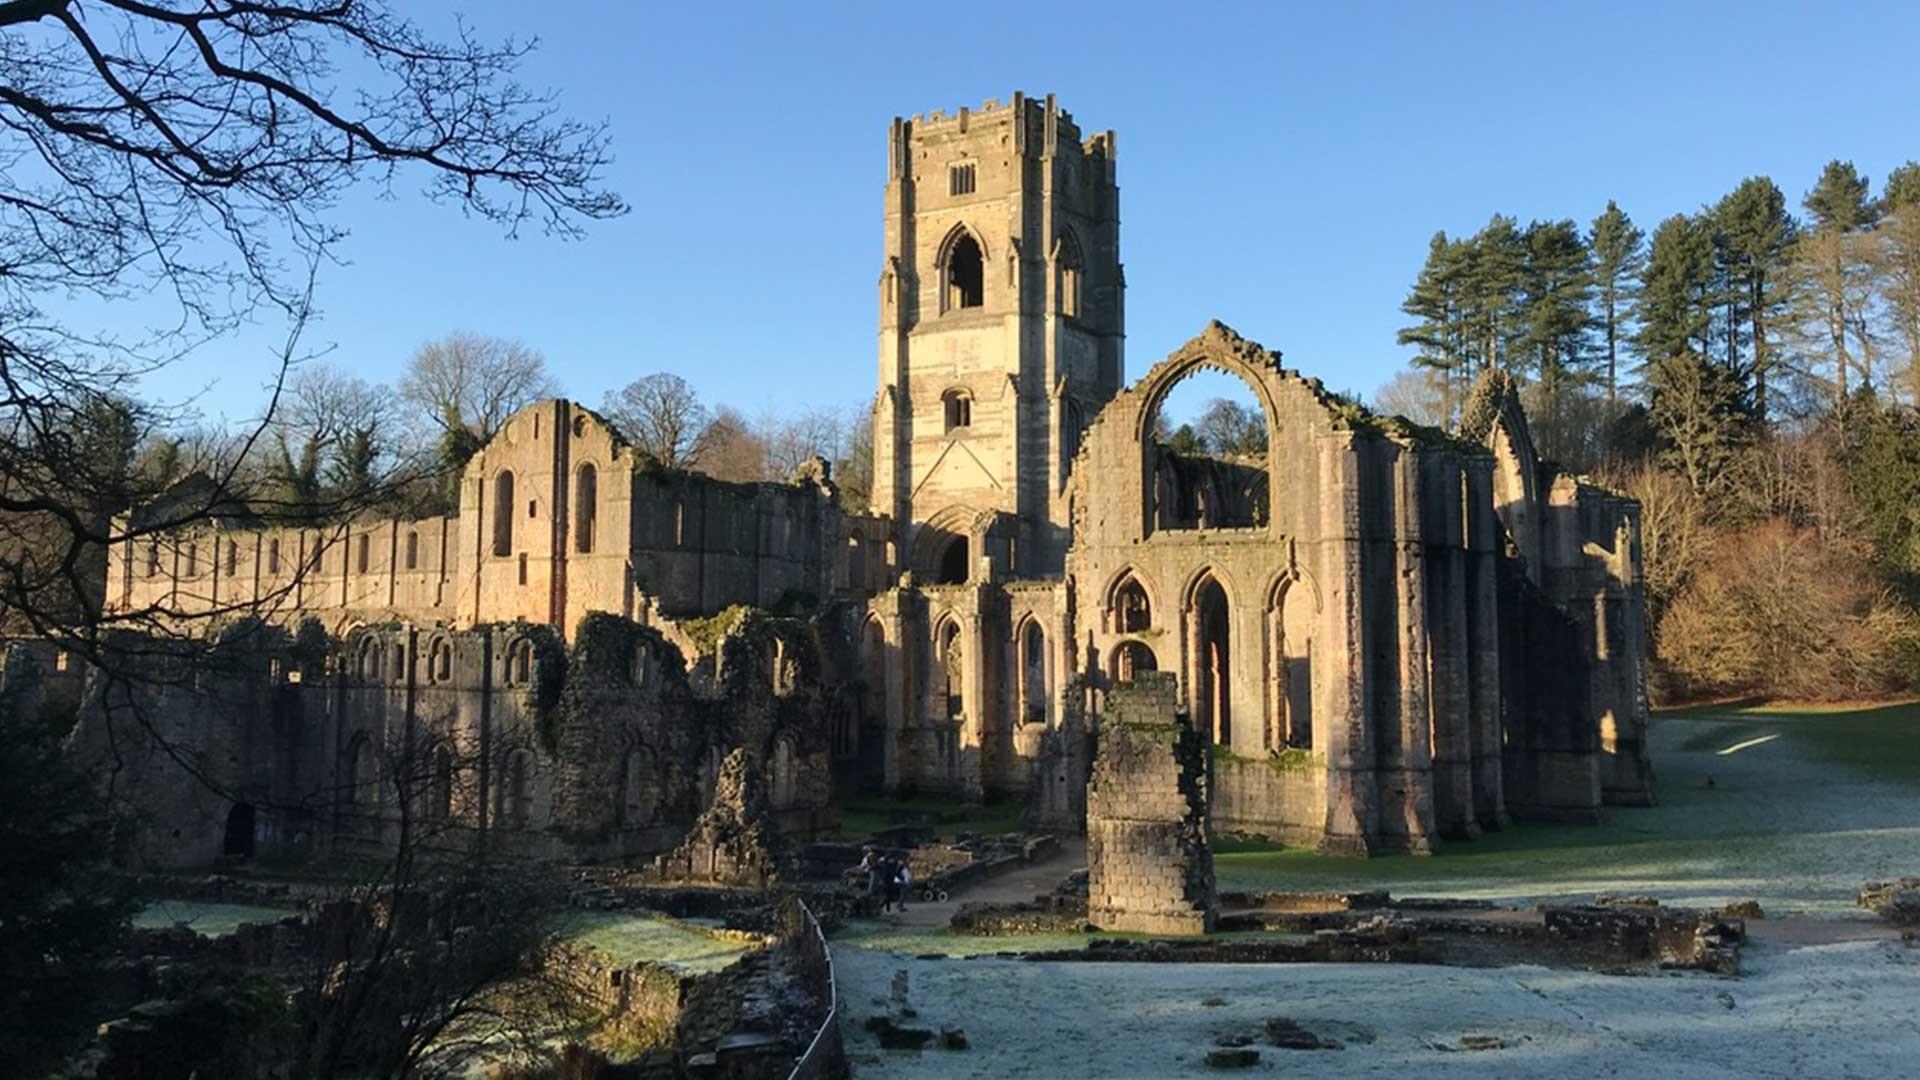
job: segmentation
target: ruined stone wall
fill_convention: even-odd
[[[840,513],[823,464],[785,484],[734,484],[651,466],[596,413],[558,398],[522,408],[468,463],[460,481],[458,515],[424,520],[345,520],[301,528],[258,528],[228,521],[118,545],[109,555],[108,605],[119,612],[151,607],[193,615],[239,609],[290,626],[313,616],[338,637],[361,625],[405,622],[467,627],[518,621],[548,626],[566,636],[591,612],[649,619],[656,612],[682,616],[710,614],[734,604],[805,607],[847,590],[866,591],[891,571],[884,526],[870,520],[855,532],[875,552],[862,556],[856,582]]]
[[[810,606],[833,596],[845,572],[841,518],[830,487],[823,482],[800,484],[731,484],[692,474],[649,469],[633,477],[632,562],[635,586],[651,596],[664,614],[679,616],[707,614],[738,604],[779,610]]]
[[[1097,746],[1088,793],[1089,922],[1103,929],[1160,934],[1197,934],[1211,931],[1217,918],[1210,818],[1208,743],[1177,714],[1177,689],[1171,677],[1160,673],[1113,689],[1095,735]]]
[[[304,661],[283,632],[267,626],[178,675],[128,688],[93,680],[73,741],[74,752],[114,762],[123,796],[136,808],[143,856],[158,865],[194,865],[282,849],[381,852],[406,838],[431,848],[462,848],[479,843],[509,854],[545,858],[633,858],[671,848],[709,800],[724,753],[745,746],[764,775],[775,827],[807,835],[832,826],[829,720],[809,624],[792,620],[745,620],[715,644],[718,674],[697,688],[688,680],[680,652],[654,630],[611,615],[584,620],[571,651],[547,627],[516,623],[461,630],[395,624],[361,629]],[[252,830],[241,845],[227,831],[243,803]]]
[[[460,564],[457,517],[412,520],[352,520],[311,528],[252,528],[217,524],[115,545],[111,556],[106,597],[109,612],[153,609],[195,616],[242,610],[290,626],[307,617],[319,617],[329,631],[340,635],[355,624],[402,618],[420,622],[449,621],[456,615],[455,594]]]

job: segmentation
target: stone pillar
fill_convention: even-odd
[[[1202,934],[1213,930],[1218,914],[1211,845],[1209,748],[1206,739],[1178,713],[1175,679],[1168,673],[1151,673],[1110,691],[1106,713],[1099,720],[1087,805],[1089,876],[1089,922],[1102,929],[1157,934]]]
[[[1508,823],[1503,784],[1497,548],[1499,529],[1492,502],[1491,457],[1470,462],[1467,470],[1466,575],[1468,684],[1475,816],[1482,829],[1501,829]]]
[[[1316,640],[1312,675],[1316,747],[1324,747],[1327,764],[1327,811],[1320,849],[1333,854],[1369,855],[1378,832],[1379,807],[1373,736],[1369,726],[1369,666],[1363,635],[1364,587],[1358,453],[1351,434],[1337,433],[1320,445],[1322,538],[1316,561],[1327,589]]]
[[[1411,447],[1397,447],[1390,474],[1393,484],[1392,550],[1394,554],[1392,586],[1396,591],[1396,626],[1390,631],[1397,636],[1398,717],[1384,717],[1382,722],[1399,724],[1400,738],[1395,758],[1381,761],[1384,774],[1381,830],[1415,853],[1431,853],[1434,830],[1434,786],[1432,752],[1432,716],[1429,701],[1428,637],[1421,515],[1419,458]]]
[[[1430,632],[1430,694],[1435,825],[1442,836],[1463,839],[1479,834],[1474,795],[1469,681],[1464,500],[1465,483],[1458,459],[1450,454],[1432,455],[1427,475],[1430,482],[1423,505],[1427,508],[1427,615]]]

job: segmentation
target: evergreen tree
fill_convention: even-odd
[[[1683,475],[1696,495],[1705,497],[1718,493],[1730,476],[1739,453],[1752,442],[1754,419],[1751,397],[1739,372],[1684,346],[1649,362],[1646,379],[1649,391],[1649,420],[1659,439],[1661,463]]]
[[[1779,278],[1796,229],[1786,210],[1783,193],[1768,177],[1748,177],[1713,209],[1717,254],[1727,287],[1725,299],[1726,327],[1730,366],[1739,366],[1738,347],[1743,330],[1752,352],[1747,368],[1753,381],[1755,413],[1764,424],[1768,407],[1768,376],[1775,361],[1768,329],[1784,304],[1784,293]]]
[[[1802,202],[1810,217],[1810,227],[1794,246],[1795,316],[1806,330],[1805,336],[1830,351],[1834,372],[1833,393],[1836,404],[1849,399],[1851,374],[1857,367],[1864,383],[1872,383],[1873,345],[1865,311],[1870,285],[1867,230],[1877,221],[1877,207],[1870,201],[1868,183],[1849,162],[1830,161]]]
[[[1512,367],[1511,349],[1518,332],[1517,314],[1526,261],[1526,243],[1513,218],[1497,214],[1468,243],[1462,267],[1462,314],[1469,354],[1476,368]]]
[[[1648,366],[1692,350],[1704,357],[1709,351],[1713,314],[1711,305],[1714,253],[1711,231],[1699,219],[1682,214],[1665,219],[1654,233],[1634,314],[1638,326],[1635,345]]]
[[[1851,162],[1833,160],[1826,165],[1819,179],[1803,200],[1803,205],[1810,215],[1811,223],[1816,230],[1850,232],[1872,227],[1879,211],[1871,199],[1869,180],[1859,173]]]
[[[380,451],[374,426],[367,424],[360,424],[350,427],[335,448],[327,469],[328,497],[334,501],[363,500],[374,494],[378,482],[377,473]]]
[[[1557,428],[1562,420],[1564,396],[1574,384],[1584,380],[1588,363],[1587,334],[1590,324],[1589,306],[1593,292],[1590,255],[1577,225],[1571,219],[1554,222],[1533,222],[1524,233],[1527,251],[1521,295],[1519,343],[1527,364],[1537,375],[1549,425]]]
[[[1610,407],[1617,401],[1618,375],[1618,351],[1625,314],[1637,295],[1639,277],[1645,265],[1644,234],[1611,199],[1604,212],[1592,221],[1588,242],[1593,260],[1594,295],[1597,306],[1594,321],[1604,336],[1607,392]]]
[[[1878,290],[1892,324],[1907,350],[1907,372],[1913,404],[1920,408],[1920,162],[1910,161],[1889,174],[1881,202]]]
[[[1470,246],[1465,242],[1450,240],[1443,230],[1431,237],[1427,260],[1400,310],[1419,321],[1398,331],[1397,344],[1414,346],[1417,350],[1411,364],[1437,373],[1442,391],[1442,410],[1445,415],[1452,415],[1455,381],[1471,379],[1464,335],[1461,295]]]
[[[284,436],[276,441],[276,456],[270,467],[269,479],[273,503],[273,512],[296,521],[314,518],[322,512],[322,448],[319,439],[310,437],[301,442],[297,452]]]

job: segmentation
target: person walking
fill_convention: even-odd
[[[904,859],[900,863],[897,878],[899,893],[899,910],[904,913],[907,909],[907,901],[911,896],[912,874],[909,861]]]

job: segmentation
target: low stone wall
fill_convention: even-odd
[[[1216,833],[1259,837],[1289,846],[1314,847],[1325,833],[1327,809],[1327,778],[1325,757],[1298,750],[1257,759],[1215,751],[1213,758],[1213,785],[1212,822]]]
[[[1082,932],[1089,926],[1087,898],[1046,894],[1031,901],[1008,904],[966,903],[951,917],[949,925],[952,932],[974,936],[1014,936],[1026,934]]]
[[[1920,877],[1903,877],[1891,881],[1867,883],[1858,893],[1858,902],[1861,907],[1869,909],[1897,926],[1920,926]]]
[[[1217,913],[1211,845],[1208,746],[1177,712],[1177,687],[1170,674],[1156,673],[1114,688],[1100,723],[1088,797],[1089,921],[1102,929],[1160,934],[1197,934],[1212,931]]]

